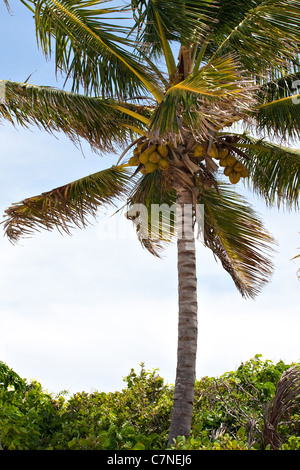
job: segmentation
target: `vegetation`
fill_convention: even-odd
[[[191,436],[187,439],[181,436],[168,447],[168,434],[171,416],[173,392],[173,386],[165,384],[157,370],[147,371],[142,363],[138,374],[132,369],[124,380],[127,386],[123,390],[109,393],[96,391],[92,393],[80,392],[68,398],[66,391],[56,396],[44,391],[39,383],[35,381],[28,382],[21,378],[4,363],[0,363],[0,442],[3,450],[129,450],[133,449],[144,450],[184,449],[205,450],[252,450],[263,449],[300,450],[300,373],[299,364],[289,365],[281,361],[275,364],[268,360],[263,361],[259,354],[233,371],[218,377],[204,377],[196,383]],[[276,418],[278,420],[271,437],[268,431],[270,424],[274,425]],[[268,419],[273,412],[272,423]],[[281,404],[276,403],[279,396]],[[286,387],[282,386],[282,377]]]
[[[56,69],[64,75],[68,91],[28,83],[0,82],[6,94],[0,105],[0,117],[23,126],[35,125],[50,132],[64,132],[75,144],[83,138],[96,151],[116,154],[114,166],[12,205],[5,212],[5,233],[13,243],[41,229],[57,229],[69,233],[74,226],[84,227],[99,208],[122,199],[127,217],[134,221],[139,239],[144,247],[157,257],[166,244],[176,238],[178,250],[179,307],[177,367],[169,442],[179,435],[190,436],[193,405],[197,348],[197,289],[194,228],[197,223],[201,225],[203,241],[229,274],[242,296],[253,299],[271,278],[273,267],[271,258],[274,241],[255,212],[234,188],[241,182],[262,197],[268,205],[298,209],[300,181],[300,151],[289,148],[289,139],[297,138],[300,128],[299,92],[300,2],[296,0],[220,0],[216,2],[209,0],[129,0],[124,2],[88,0],[20,0],[33,14],[38,44],[47,58],[52,58]],[[153,204],[176,206],[176,218],[164,213],[153,221]],[[204,205],[205,219],[199,221],[199,205]],[[147,213],[135,209],[137,204],[144,207]]]

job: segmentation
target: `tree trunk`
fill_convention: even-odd
[[[196,267],[195,244],[194,233],[192,221],[192,193],[187,190],[177,191],[177,222],[178,238],[177,242],[178,256],[178,287],[179,291],[178,298],[179,302],[178,333],[177,366],[172,416],[169,437],[169,444],[173,443],[173,439],[179,436],[183,436],[187,437],[190,435],[192,414],[193,410],[194,389],[196,374],[197,330],[197,290]]]

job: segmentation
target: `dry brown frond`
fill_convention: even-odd
[[[274,399],[271,405],[266,408],[265,425],[263,434],[265,446],[270,445],[271,449],[277,450],[282,444],[278,436],[277,431],[278,426],[284,418],[288,417],[294,408],[300,405],[300,370],[298,366],[293,366],[282,374],[281,378],[278,383]]]

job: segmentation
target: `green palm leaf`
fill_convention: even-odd
[[[212,7],[213,2],[210,0],[194,0],[193,2],[180,0],[165,1],[161,0],[132,0],[131,3],[133,10],[134,22],[133,31],[136,31],[138,41],[150,56],[160,57],[163,52],[165,57],[170,77],[175,73],[175,60],[171,47],[171,43],[176,42],[186,46],[194,42],[198,43],[205,35],[207,28],[206,21]]]
[[[258,91],[259,101],[261,105],[266,104],[286,98],[291,96],[295,94],[299,86],[300,75],[300,71],[295,71],[294,73],[288,74],[284,74],[277,77],[270,81],[266,81],[261,78],[259,82],[260,87]]]
[[[158,86],[153,79],[153,69],[151,73],[145,63],[141,64],[129,50],[134,44],[126,38],[127,27],[114,26],[110,21],[106,19],[106,15],[121,10],[115,7],[96,8],[97,3],[102,7],[102,2],[83,2],[76,0],[20,0],[34,12],[35,22],[38,42],[46,56],[52,56],[53,41],[55,45],[55,59],[56,69],[65,73],[67,77],[72,77],[73,83],[72,90],[78,92],[83,85],[85,92],[108,97],[112,97],[116,95],[124,97],[137,94],[144,89],[153,94],[157,99],[161,99],[162,93]]]
[[[11,242],[15,243],[22,237],[30,236],[41,229],[52,230],[55,228],[69,234],[72,227],[86,227],[90,216],[96,217],[98,208],[108,205],[114,205],[118,198],[124,198],[130,190],[131,184],[131,174],[126,168],[120,167],[112,167],[112,168],[101,171],[44,193],[38,196],[32,197],[13,205],[5,211],[5,219],[4,223],[5,233]]]
[[[277,145],[261,139],[256,139],[246,135],[239,136],[239,140],[234,145],[240,152],[237,157],[243,162],[250,172],[249,183],[255,193],[262,197],[268,205],[272,206],[275,204],[293,209],[299,209],[300,183],[300,150],[295,150]]]
[[[41,87],[27,84],[4,81],[0,81],[5,91],[5,101],[0,103],[0,117],[25,126],[34,124],[50,132],[63,131],[73,142],[77,143],[79,138],[84,139],[89,142],[92,148],[101,151],[115,151],[116,145],[126,145],[139,132],[143,132],[151,114],[147,107],[143,107],[132,104],[120,104],[110,99],[104,100],[67,92],[49,87]]]
[[[210,60],[228,53],[235,52],[244,68],[255,74],[261,74],[269,76],[269,71],[273,74],[275,70],[290,70],[297,61],[299,50],[300,2],[296,0],[276,0],[232,2],[220,0],[220,9],[217,17],[218,21],[217,25],[212,24],[209,44],[206,49],[206,60]]]
[[[244,199],[225,185],[220,184],[218,190],[212,189],[206,191],[202,189],[198,201],[204,205],[205,216],[203,237],[205,246],[211,249],[213,253],[220,261],[224,269],[229,273],[242,296],[247,297],[255,297],[270,278],[273,270],[269,255],[271,254],[274,241],[271,235],[266,231],[258,217],[250,206],[246,203]]]
[[[289,138],[296,139],[298,138],[300,129],[300,93],[291,95],[270,101],[267,101],[259,106],[256,111],[251,113],[256,121],[256,127],[258,131],[266,134],[272,138],[282,138],[287,141]]]
[[[197,135],[202,139],[210,134],[211,129],[215,127],[223,127],[224,123],[238,119],[247,118],[248,113],[252,110],[256,102],[253,96],[253,83],[244,77],[236,61],[231,57],[222,57],[208,65],[201,68],[197,73],[190,75],[184,80],[169,88],[163,100],[155,112],[151,124],[150,129],[167,139],[178,133],[183,124],[188,126]]]

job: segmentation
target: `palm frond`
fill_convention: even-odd
[[[291,259],[294,260],[300,258],[300,254],[297,255]],[[297,271],[297,274],[300,281],[300,267]]]
[[[259,86],[258,92],[259,102],[261,105],[266,104],[286,98],[296,94],[295,93],[299,85],[300,77],[300,73],[299,68],[295,67],[295,71],[293,73],[285,74],[281,74],[271,80],[265,81],[262,77],[258,78],[258,82]]]
[[[57,229],[65,233],[70,234],[71,229],[75,227],[83,228],[89,223],[89,217],[96,217],[99,208],[115,204],[118,198],[125,198],[131,187],[131,174],[126,168],[118,167],[113,167],[85,177],[34,197],[31,197],[13,205],[5,211],[5,218],[4,223],[5,234],[12,243],[16,243],[22,237],[32,236],[37,231],[41,229],[50,230]]]
[[[210,64],[201,68],[197,73],[190,75],[184,80],[169,88],[162,102],[154,113],[150,128],[154,132],[156,137],[171,138],[175,134],[179,134],[182,122],[202,139],[207,137],[213,128],[223,127],[226,122],[242,119],[247,119],[248,114],[257,102],[253,97],[255,88],[253,83],[243,76],[238,64],[233,57],[223,57]]]
[[[160,253],[164,250],[165,246],[174,240],[176,233],[175,213],[176,193],[171,186],[171,182],[167,173],[155,171],[144,176],[139,179],[129,195],[126,207],[127,209],[126,215],[129,220],[132,220],[136,228],[137,236],[142,246],[155,256],[160,258]]]
[[[300,399],[300,370],[298,365],[294,365],[284,371],[277,385],[275,395],[271,403],[267,403],[264,422],[263,436],[264,444],[265,446],[269,445],[272,450],[278,450],[282,444],[282,443],[278,435],[278,429],[279,425],[290,418],[294,411],[295,412],[299,409]]]
[[[20,0],[34,12],[35,23],[38,42],[46,56],[52,56],[53,42],[55,46],[55,53],[54,57],[57,71],[61,71],[66,74],[67,78],[71,78],[73,83],[72,91],[79,92],[82,85],[87,94],[94,94],[107,97],[112,97],[116,95],[124,97],[138,94],[142,89],[151,93],[159,100],[162,95],[161,91],[148,67],[135,58],[132,52],[133,43],[126,38],[127,27],[116,26],[110,21],[106,19],[107,14],[119,12],[122,8],[112,7],[101,8],[102,2],[82,2],[78,0]]]
[[[290,209],[299,209],[300,183],[300,150],[295,150],[271,143],[261,139],[256,139],[245,134],[237,137],[238,141],[234,145],[240,152],[237,156],[249,170],[249,185],[254,192],[263,198],[267,205],[272,206],[276,203],[278,207],[286,207]]]
[[[269,282],[272,274],[273,268],[270,256],[273,250],[274,242],[273,237],[267,232],[259,218],[243,198],[223,184],[219,184],[218,191],[213,188],[206,190],[202,189],[199,196],[199,203],[204,204],[204,231],[203,238],[205,246],[211,249],[215,257],[219,259],[224,269],[228,272],[242,296],[253,298],[259,293],[264,285]]]
[[[206,60],[211,60],[217,57],[234,51],[238,56],[240,62],[244,68],[254,74],[269,76],[274,74],[274,70],[283,71],[291,71],[298,58],[299,52],[300,2],[296,0],[272,0],[246,1],[240,2],[236,1],[220,0],[220,8],[217,18],[219,23],[211,27],[210,41],[206,49]]]
[[[287,141],[290,139],[298,139],[300,128],[300,93],[295,94],[268,101],[265,99],[264,103],[259,105],[255,111],[250,114],[255,118],[254,124],[257,130],[257,131],[271,138],[281,138]]]
[[[11,10],[8,0],[4,0],[4,3],[9,13],[11,13]]]
[[[132,0],[133,17],[135,22],[133,28],[137,35],[137,41],[142,45],[142,49],[147,52],[149,56],[158,57],[169,48],[170,43],[176,43],[187,46],[203,38],[207,29],[207,18],[214,3],[210,0],[196,0],[192,1],[174,0],[168,2],[161,0]],[[175,64],[173,58],[171,63]],[[165,45],[164,41],[169,43]]]
[[[33,124],[50,132],[62,131],[76,144],[80,138],[85,139],[93,149],[103,151],[114,151],[117,145],[126,145],[137,133],[144,130],[151,114],[148,108],[131,104],[124,104],[120,106],[118,102],[89,97],[48,87],[41,87],[29,84],[4,81],[0,81],[1,86],[5,91],[5,98],[0,104],[0,117],[21,125],[26,126]],[[132,131],[134,127],[136,131]]]

